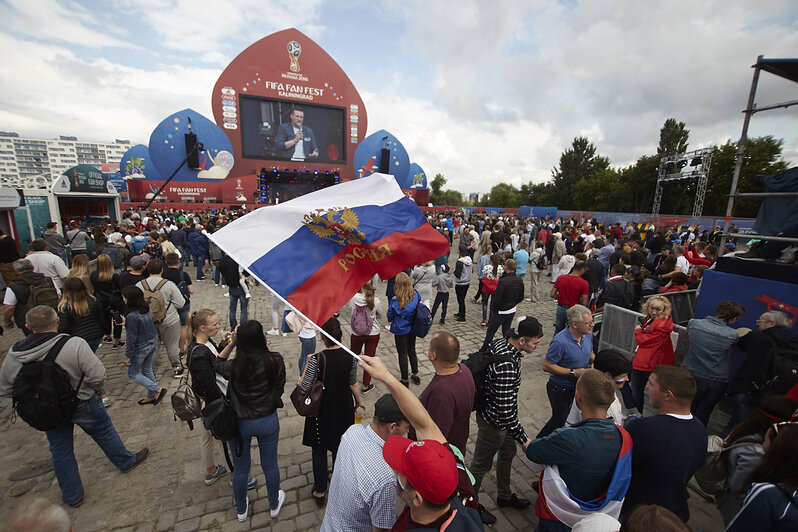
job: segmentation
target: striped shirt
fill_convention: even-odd
[[[336,459],[334,471],[331,481],[326,510],[320,532],[371,532],[372,526],[385,529],[391,529],[396,519],[396,475],[383,459],[382,450],[385,441],[373,431],[371,427],[354,424],[342,436]]]
[[[491,342],[490,349],[493,356],[510,355],[515,362],[499,362],[489,365],[486,371],[484,383],[485,406],[482,412],[483,418],[489,423],[499,429],[508,431],[511,436],[521,444],[525,443],[528,438],[518,419],[518,407],[517,402],[521,379],[520,363],[523,353],[512,346],[507,339],[501,338]]]

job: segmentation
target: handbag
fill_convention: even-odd
[[[318,365],[316,371],[316,379],[307,391],[303,391],[299,383],[292,392],[290,396],[292,402],[298,414],[304,417],[315,417],[319,414],[324,388],[324,380],[326,376],[326,361],[324,353],[319,353],[320,359],[324,364],[324,369],[320,380],[318,377]]]
[[[486,294],[494,294],[496,290],[498,283],[498,279],[491,279],[483,278],[482,283],[482,292]]]

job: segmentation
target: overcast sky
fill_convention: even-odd
[[[655,153],[660,127],[669,116],[687,123],[691,150],[739,138],[755,57],[798,57],[798,3],[793,0],[555,1],[319,0],[106,0],[102,1],[0,0],[0,130],[38,137],[77,136],[82,140],[109,141],[119,137],[146,144],[153,127],[172,112],[189,107],[213,119],[209,102],[214,83],[226,65],[253,42],[276,31],[296,26],[323,47],[349,75],[365,101],[370,133],[384,128],[397,136],[430,179],[438,172],[448,177],[447,187],[464,192],[486,192],[499,181],[514,184],[545,180],[575,136],[586,135],[615,166],[628,165],[642,155]],[[798,162],[798,108],[757,114],[750,126],[750,136],[772,134],[785,140],[785,159]],[[798,99],[798,85],[765,73],[760,79],[759,105]]]

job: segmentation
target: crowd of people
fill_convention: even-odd
[[[324,510],[323,531],[416,530],[480,530],[498,520],[484,505],[483,479],[495,467],[497,506],[528,512],[533,500],[511,490],[512,463],[520,447],[525,459],[543,468],[529,489],[539,492],[534,507],[539,530],[688,530],[688,482],[706,461],[710,415],[727,392],[734,408],[723,433],[728,469],[727,488],[715,498],[728,530],[793,530],[798,524],[798,387],[774,386],[766,359],[777,347],[793,353],[798,345],[789,317],[775,310],[760,315],[756,331],[731,327],[746,311],[737,301],[723,301],[713,316],[690,320],[688,354],[677,368],[671,335],[673,323],[669,292],[693,289],[718,257],[717,234],[672,228],[662,232],[632,224],[604,227],[590,220],[538,220],[515,217],[430,216],[430,223],[451,241],[456,258],[447,255],[409,268],[387,280],[384,300],[373,278],[334,316],[320,326],[323,349],[316,350],[316,329],[273,299],[270,327],[249,318],[249,275],[206,236],[238,216],[238,212],[125,212],[120,220],[88,229],[73,221],[63,235],[52,224],[23,257],[0,238],[0,268],[7,286],[3,302],[5,330],[20,327],[25,337],[14,344],[0,368],[0,395],[11,396],[22,365],[56,355],[80,401],[73,417],[46,432],[64,504],[75,507],[83,503],[85,493],[72,447],[74,424],[91,436],[120,471],[126,473],[148,458],[149,449],[127,450],[104,407],[113,399],[105,393],[105,368],[95,353],[102,343],[122,352],[128,378],[144,388],[139,406],[159,405],[170,386],[155,376],[159,343],[163,345],[173,378],[188,382],[204,406],[224,402],[235,420],[236,434],[226,441],[227,467],[216,458],[216,430],[196,429],[206,486],[229,474],[237,518],[243,522],[251,516],[251,440],[257,439],[271,517],[277,519],[287,494],[281,489],[278,462],[279,416],[286,385],[286,359],[268,346],[268,336],[295,332],[300,340],[298,390],[309,396],[319,389],[320,410],[305,419],[302,444],[311,448],[314,502]],[[522,358],[536,352],[548,335],[543,365],[551,415],[533,438],[519,419]],[[638,347],[632,361],[614,350],[595,350],[594,319],[608,304],[642,314],[633,334]],[[456,322],[465,322],[469,304],[480,304],[484,340],[479,351],[465,358],[457,337],[445,327],[451,289],[457,298]],[[417,398],[410,385],[421,385],[414,321],[422,304],[442,326],[430,335],[426,356],[435,374]],[[205,281],[227,287],[230,335],[218,338],[222,326],[216,309],[190,307],[196,282]],[[549,297],[558,303],[552,324],[518,313],[522,302],[537,303]],[[363,396],[375,390],[374,380],[389,390],[376,401],[371,421],[355,422],[365,408]],[[387,328],[393,338],[400,375],[389,371],[380,345]],[[746,362],[732,375],[729,370],[729,349],[734,344],[746,353]],[[469,445],[473,411],[477,438]],[[351,333],[347,341],[342,323],[347,318]],[[644,416],[646,404],[657,413]],[[397,519],[397,494],[403,507]]]

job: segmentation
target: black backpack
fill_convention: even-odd
[[[769,364],[768,377],[761,390],[761,396],[772,394],[781,395],[785,395],[794,385],[798,384],[798,349],[794,346],[786,346],[772,345],[769,352]]]
[[[502,355],[494,356],[490,350],[481,351],[481,350],[468,356],[462,363],[471,371],[475,386],[475,396],[472,411],[482,411],[485,406],[485,397],[484,388],[485,378],[488,367],[492,364],[499,362],[507,362],[514,361],[513,357],[506,355]]]
[[[14,381],[12,401],[15,412],[32,427],[41,431],[47,431],[58,427],[71,420],[79,404],[78,392],[85,376],[81,376],[77,389],[72,388],[69,374],[54,361],[66,342],[73,337],[63,334],[49,351],[45,358],[23,364]]]
[[[184,298],[187,305],[189,303],[191,295],[188,288],[188,285],[185,279],[185,273],[181,270],[179,270],[179,282],[177,285],[177,287]]]
[[[540,255],[538,259],[535,263],[536,268],[540,271],[544,271],[546,270],[548,265],[547,261],[547,257],[545,251],[541,250],[541,251]]]

